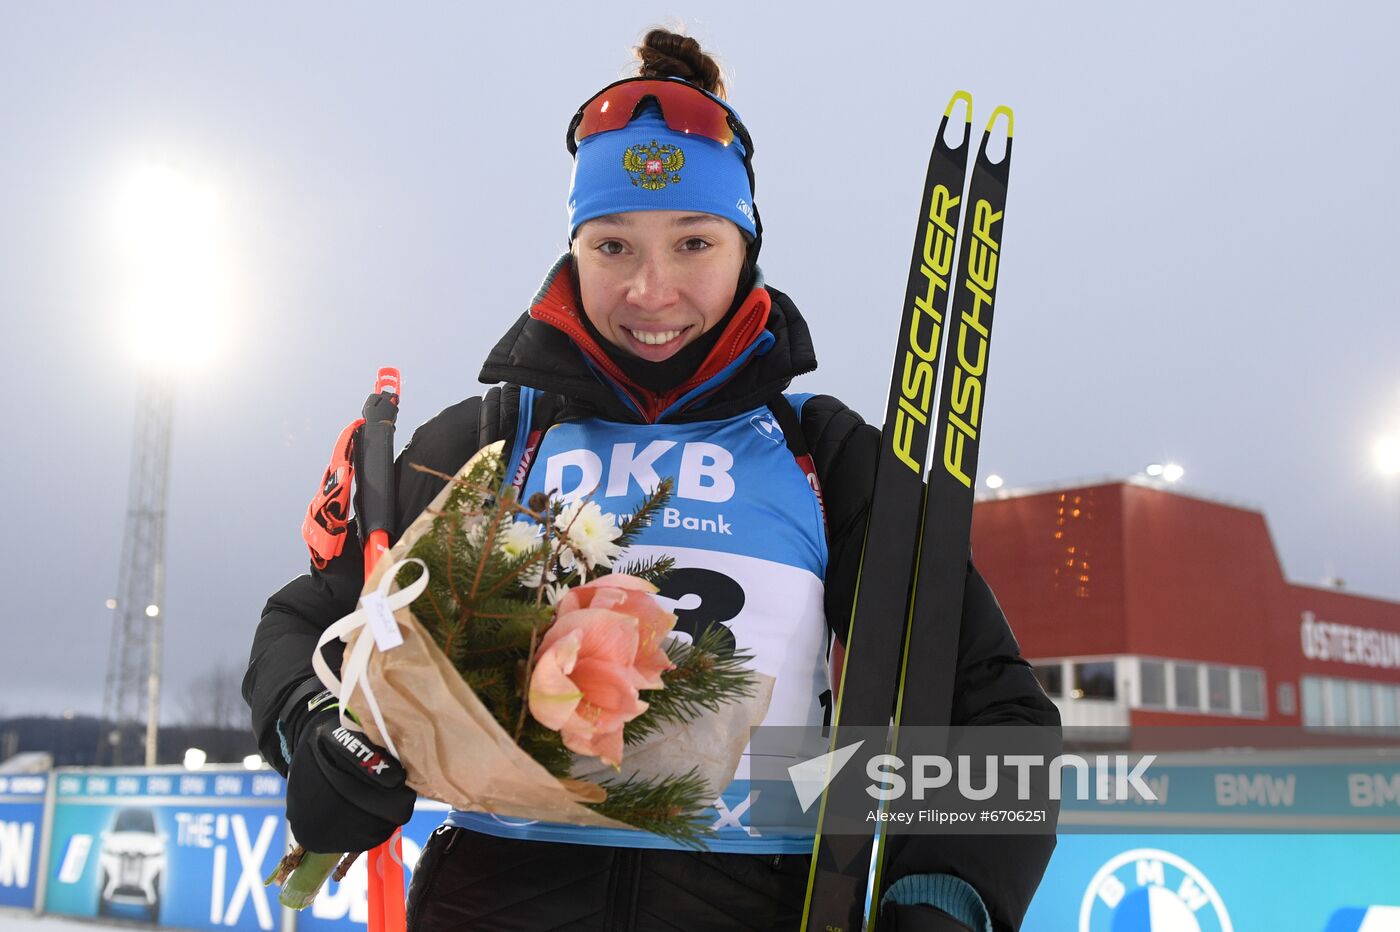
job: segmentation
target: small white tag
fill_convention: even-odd
[[[403,637],[393,616],[393,612],[384,596],[376,591],[362,595],[361,601],[369,627],[377,645],[381,651],[388,651],[403,644]]]

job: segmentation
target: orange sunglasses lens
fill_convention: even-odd
[[[734,132],[729,120],[729,113],[723,106],[696,89],[677,81],[657,80],[625,82],[606,89],[585,105],[573,137],[575,145],[592,135],[623,128],[631,121],[639,104],[647,97],[653,97],[660,107],[667,126],[675,132],[699,135],[727,145],[734,140]]]

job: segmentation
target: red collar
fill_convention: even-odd
[[[530,316],[563,332],[581,349],[589,360],[612,379],[631,399],[648,423],[655,423],[659,416],[685,394],[708,381],[737,359],[765,329],[771,307],[770,295],[762,286],[755,287],[726,327],[715,345],[694,374],[679,386],[663,394],[658,395],[636,384],[608,356],[587,330],[580,318],[581,306],[566,264],[561,263],[549,285],[530,310]]]

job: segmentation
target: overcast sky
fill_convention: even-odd
[[[1375,436],[1400,429],[1400,310],[1393,270],[1400,185],[1393,165],[1400,91],[1393,64],[1397,16],[1388,5],[929,3],[838,6],[707,2],[686,7],[627,4],[419,4],[411,16],[364,4],[6,4],[0,39],[0,296],[10,432],[0,464],[5,507],[0,713],[100,709],[125,509],[136,379],[116,299],[121,275],[109,223],[115,193],[142,159],[162,158],[220,194],[233,310],[218,356],[180,383],[171,469],[165,672],[170,696],[218,665],[242,666],[265,597],[306,565],[298,526],[339,429],[357,413],[379,364],[403,369],[406,429],[477,390],[478,365],[565,245],[566,123],[581,101],[628,68],[628,48],[649,25],[679,18],[728,66],[732,98],[754,135],[766,278],[792,296],[812,325],[822,369],[797,387],[834,394],[879,421],[927,152],[948,97],[959,87],[974,93],[978,128],[998,103],[1016,108],[1016,135],[981,462],[1015,487],[1134,473],[1151,461],[1179,460],[1189,490],[1249,503],[1265,512],[1288,577],[1308,583],[1337,574],[1354,590],[1400,600],[1400,479],[1383,480],[1370,459]]]

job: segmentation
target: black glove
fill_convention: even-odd
[[[286,814],[298,842],[309,851],[327,853],[367,851],[389,838],[395,829],[410,820],[417,794],[405,784],[405,770],[395,758],[361,734],[342,727],[336,703],[316,708],[302,723],[294,739],[295,745],[286,791]]]
[[[905,905],[892,903],[883,909],[879,928],[891,932],[974,932],[971,928],[943,911],[928,905]]]

